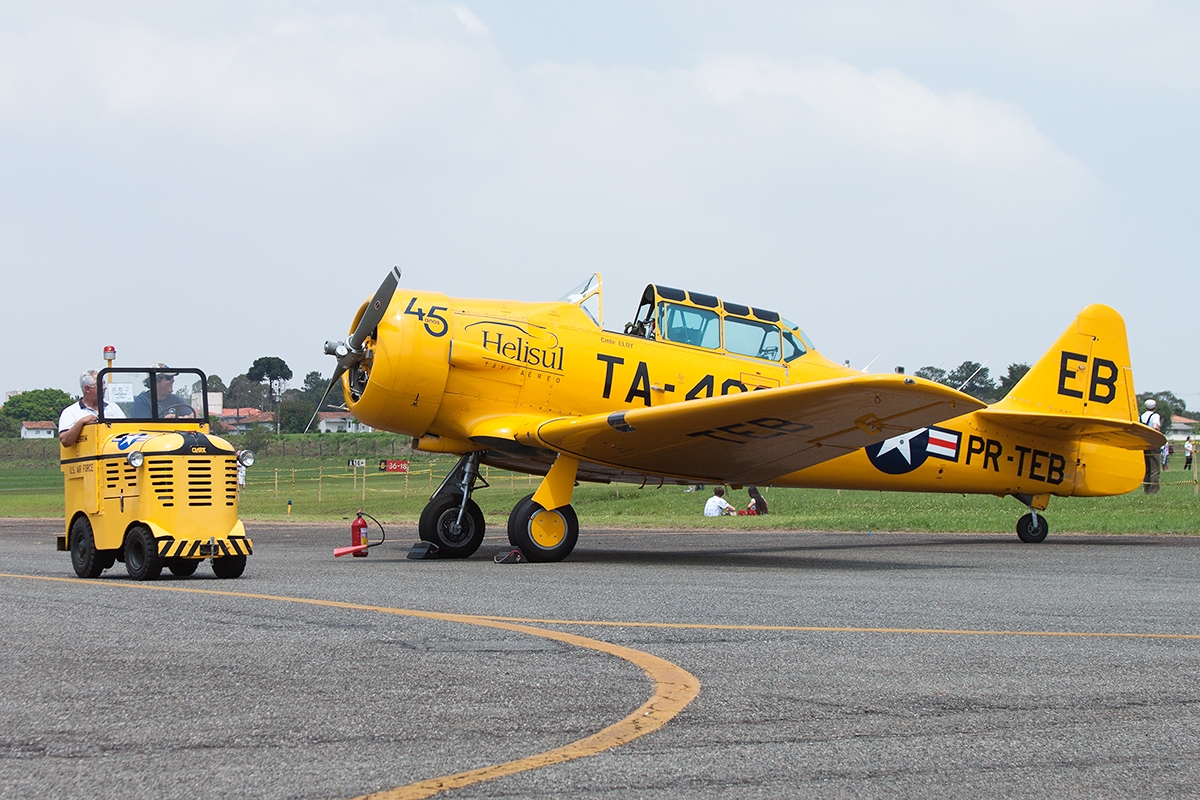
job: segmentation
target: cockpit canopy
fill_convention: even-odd
[[[110,421],[114,418],[105,414],[106,406],[116,406],[127,420],[144,421],[164,421],[171,420],[208,421],[206,377],[199,369],[151,368],[107,368],[100,371],[97,378],[97,384],[100,390],[99,407],[101,421]]]
[[[626,325],[626,334],[714,350],[722,349],[726,352],[771,361],[790,362],[815,349],[802,330],[775,312],[721,300],[715,296],[651,284],[646,287],[634,321]]]

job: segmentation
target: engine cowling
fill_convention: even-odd
[[[445,294],[407,291],[396,292],[372,339],[366,341],[367,356],[358,367],[342,376],[349,410],[360,420],[373,427],[417,437],[426,433],[442,402],[448,377],[452,319]],[[357,399],[350,392],[352,381],[356,381]]]

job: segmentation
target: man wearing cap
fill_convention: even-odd
[[[1158,448],[1144,450],[1145,466],[1144,489],[1145,494],[1157,494],[1159,490],[1160,474],[1160,452]],[[1156,399],[1150,398],[1144,402],[1145,410],[1140,418],[1141,423],[1157,431],[1161,430],[1161,416],[1156,412]]]
[[[80,400],[70,405],[61,412],[58,426],[60,442],[63,447],[70,447],[76,444],[80,437],[84,426],[98,420],[98,403],[97,372],[92,370],[84,373],[80,378],[81,396]],[[116,404],[106,401],[104,411],[106,419],[115,419],[124,418],[124,414]]]
[[[191,406],[181,398],[173,392],[175,373],[159,371],[155,373],[158,414],[152,413],[150,394],[148,390],[138,395],[134,400],[130,413],[132,418],[138,419],[169,418],[183,415],[181,407],[185,407],[190,411]],[[166,368],[165,364],[156,364],[155,369],[161,370]]]

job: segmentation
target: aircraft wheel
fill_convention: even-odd
[[[95,547],[93,534],[90,524],[86,518],[81,516],[75,520],[71,527],[70,536],[70,549],[72,565],[77,575],[81,578],[93,579],[99,577],[104,569],[105,558]]]
[[[419,537],[438,546],[438,558],[468,558],[477,551],[484,538],[485,524],[483,513],[473,500],[468,499],[460,530],[454,531],[461,502],[461,495],[446,495],[434,499],[423,509],[419,522]]]
[[[136,580],[153,580],[159,576],[164,566],[164,560],[158,553],[157,544],[151,531],[143,525],[137,525],[127,535],[125,545],[125,562],[127,571],[130,577]]]
[[[212,562],[212,567],[215,577],[223,579],[234,579],[239,577],[243,574],[246,564],[246,556],[242,555],[236,556],[229,556],[214,558]]]
[[[178,577],[186,577],[195,573],[200,563],[199,559],[172,558],[167,562],[167,566],[171,573]]]
[[[1047,537],[1049,530],[1048,522],[1043,515],[1038,514],[1036,526],[1033,524],[1033,514],[1026,514],[1018,520],[1016,531],[1020,540],[1026,543],[1040,543]]]
[[[521,550],[530,562],[556,562],[565,559],[572,551],[577,543],[579,528],[577,517],[572,507],[568,505],[549,511],[534,501],[532,494],[519,501],[509,516],[508,533],[510,543]]]

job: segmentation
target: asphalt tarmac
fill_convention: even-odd
[[[558,565],[493,564],[506,539],[489,536],[477,556],[465,561],[406,561],[416,531],[397,528],[367,559],[332,558],[333,547],[349,544],[349,525],[248,524],[257,547],[241,580],[217,580],[206,564],[191,578],[132,583],[120,563],[95,582],[43,578],[74,578],[68,554],[53,550],[58,521],[0,520],[0,669],[0,797],[348,798],[476,769],[444,797],[714,798],[955,796],[988,797],[1175,797],[1200,795],[1200,538],[1054,536],[1039,545],[1022,545],[1015,536],[797,533],[584,532],[572,558]],[[623,744],[594,754],[585,742],[568,753],[579,757],[504,775],[487,768],[569,746],[612,725]],[[545,620],[532,632],[479,625],[476,616]],[[597,651],[588,641],[629,647],[624,655]],[[535,631],[564,631],[584,640],[551,640]],[[474,617],[407,616],[394,609]],[[694,677],[667,681],[672,664]]]

